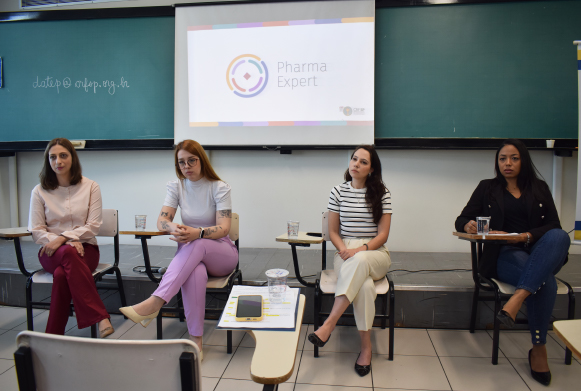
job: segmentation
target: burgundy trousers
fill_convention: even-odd
[[[53,281],[49,317],[45,333],[64,335],[69,315],[71,299],[72,299],[77,319],[77,324],[79,329],[88,327],[109,317],[104,305],[97,291],[92,274],[99,262],[99,246],[83,243],[85,255],[81,257],[75,248],[67,244],[63,245],[51,256],[44,254],[38,258],[45,271],[53,274]]]

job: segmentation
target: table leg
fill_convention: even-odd
[[[20,239],[17,237],[13,238],[13,239],[16,256],[19,269],[23,275],[27,277],[31,276],[31,273],[27,271],[24,265],[21,247],[20,243]]]
[[[322,244],[322,270],[326,270],[326,241],[323,241]]]
[[[162,280],[161,279],[154,276],[152,272],[147,242],[148,237],[140,237],[141,241],[144,260],[146,269],[146,273],[150,279],[154,282],[158,283]]]
[[[299,245],[303,247],[307,247],[311,246],[309,244],[305,244],[289,243],[291,247],[294,267],[297,280],[303,285],[307,287],[315,287],[315,283],[310,283],[304,280],[300,274],[300,270],[298,262],[298,258],[297,253],[296,246]]]

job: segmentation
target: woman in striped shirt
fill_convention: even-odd
[[[349,305],[353,303],[356,324],[361,338],[361,351],[355,363],[355,370],[362,377],[370,372],[372,355],[370,333],[375,315],[375,303],[376,293],[374,281],[383,278],[387,273],[391,264],[390,253],[385,245],[389,234],[392,214],[390,193],[382,181],[381,161],[372,145],[361,145],[353,152],[345,177],[346,182],[332,189],[328,205],[329,215],[329,236],[337,250],[334,259],[334,268],[338,276],[334,305],[330,315],[321,327],[308,336],[309,341],[320,348],[326,344],[338,320]]]

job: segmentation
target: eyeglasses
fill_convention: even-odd
[[[179,162],[178,160],[178,165],[180,168],[184,168],[186,167],[186,163],[189,167],[193,167],[199,160],[198,158],[191,157],[193,158],[190,158],[186,161],[180,160]]]

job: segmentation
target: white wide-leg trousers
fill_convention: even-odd
[[[376,250],[362,251],[357,253],[352,257],[344,261],[336,251],[334,258],[334,269],[338,276],[337,286],[335,296],[345,295],[353,305],[356,324],[359,331],[369,331],[372,327],[375,315],[375,300],[377,296],[374,281],[384,278],[387,273],[391,264],[390,253],[385,245]],[[342,239],[348,249],[360,247],[371,240],[369,237],[364,239]]]

